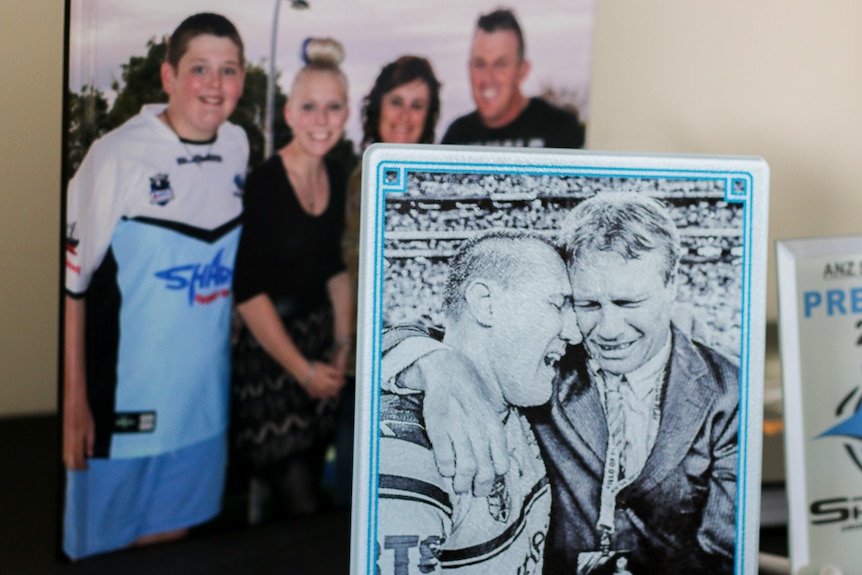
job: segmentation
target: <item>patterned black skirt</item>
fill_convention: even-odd
[[[296,380],[268,355],[247,328],[243,326],[233,352],[233,368],[231,414],[231,451],[232,461],[255,473],[309,448],[320,448],[333,439],[338,397],[320,400],[310,398]],[[273,302],[285,328],[302,354],[310,360],[326,361],[333,344],[333,314],[327,298],[312,303],[283,299]]]

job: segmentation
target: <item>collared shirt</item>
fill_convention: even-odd
[[[619,483],[621,488],[631,483],[641,472],[655,444],[661,420],[660,396],[671,351],[671,339],[670,334],[665,344],[657,354],[640,367],[627,374],[621,374],[625,379],[620,385],[625,423],[626,450],[623,456],[625,463],[625,478]],[[592,380],[596,383],[606,415],[607,411],[606,387],[602,372],[594,360],[590,360],[588,365]]]

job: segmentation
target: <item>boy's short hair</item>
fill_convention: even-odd
[[[243,42],[237,29],[232,22],[222,15],[213,13],[199,13],[188,17],[179,25],[169,38],[165,61],[176,69],[180,60],[187,50],[191,40],[201,35],[209,35],[230,39],[239,49],[240,63],[244,65],[244,47]]]
[[[480,16],[477,21],[476,28],[487,33],[491,33],[499,31],[510,31],[514,32],[518,40],[519,48],[519,57],[523,62],[525,54],[525,46],[523,34],[520,26],[513,10],[501,8]]]

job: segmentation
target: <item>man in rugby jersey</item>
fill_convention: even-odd
[[[442,571],[460,574],[489,573],[541,573],[550,509],[550,493],[545,470],[532,428],[517,408],[545,404],[550,397],[557,363],[568,344],[579,341],[565,265],[554,247],[540,236],[523,232],[499,231],[481,235],[465,243],[451,262],[444,298],[445,336],[440,342],[417,330],[398,329],[383,336],[386,352],[381,365],[382,378],[393,382],[388,388],[400,391],[381,394],[378,540],[378,567],[381,574],[404,575]],[[413,391],[434,386],[415,362],[429,354],[446,349],[458,349],[477,372],[478,399],[499,416],[509,449],[510,469],[495,479],[489,495],[456,494],[451,479],[439,474],[422,417],[424,393]]]

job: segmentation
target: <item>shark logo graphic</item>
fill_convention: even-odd
[[[838,437],[849,438],[844,443],[845,451],[856,466],[862,471],[862,394],[860,394],[860,386],[855,386],[836,406],[835,417],[843,420],[818,435],[817,439],[828,437]],[[852,411],[848,418],[844,416]]]
[[[243,196],[245,181],[242,175],[236,174],[233,181],[236,187],[235,191],[233,192],[233,196],[242,198]]]
[[[155,205],[164,206],[174,199],[174,193],[171,187],[168,174],[159,173],[149,178],[150,182],[150,203]]]
[[[189,305],[200,304],[209,304],[220,298],[228,298],[231,294],[231,285],[233,273],[232,268],[223,265],[221,261],[225,248],[221,248],[210,263],[191,263],[174,267],[155,273],[156,277],[165,281],[167,289],[174,290],[187,290]]]

